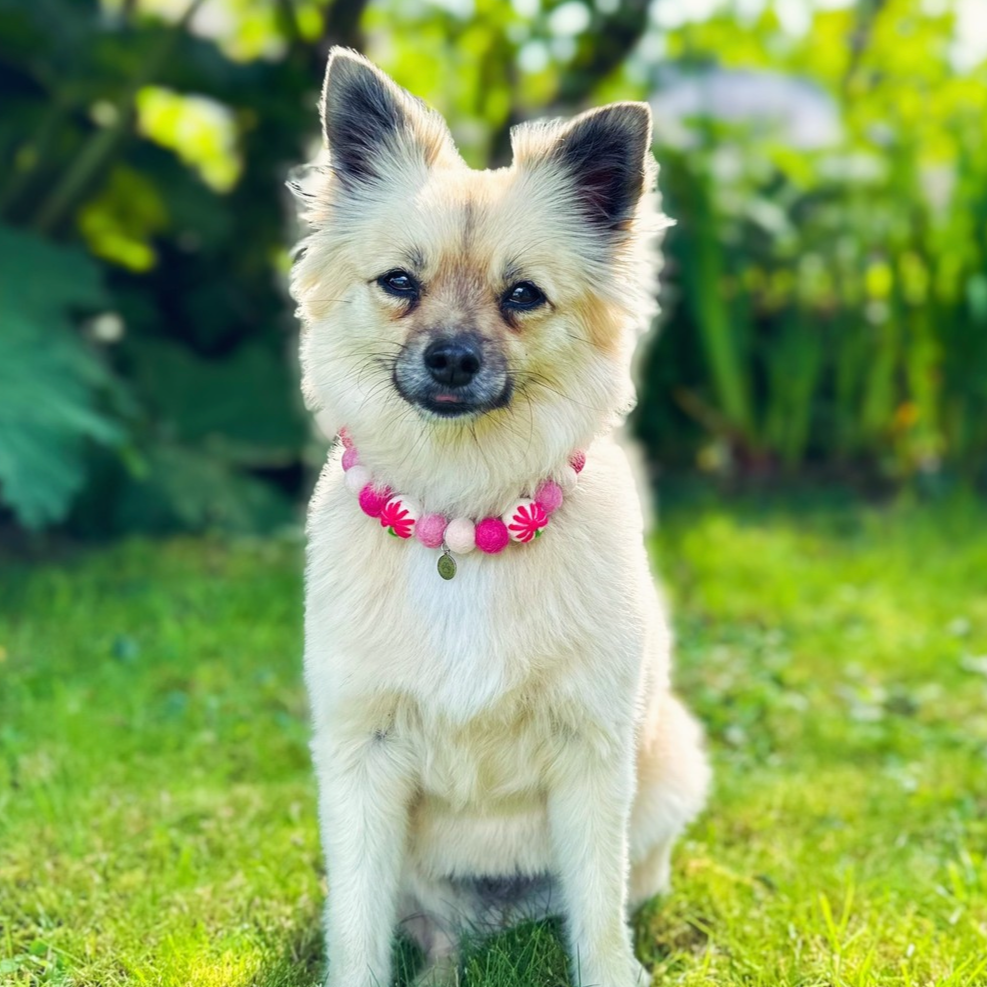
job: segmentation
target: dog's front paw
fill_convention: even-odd
[[[606,970],[599,966],[591,970],[583,967],[573,979],[583,987],[651,987],[653,980],[652,975],[633,955],[627,958],[615,958]]]

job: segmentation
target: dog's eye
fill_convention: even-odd
[[[420,292],[419,284],[412,275],[405,271],[397,269],[388,272],[377,278],[378,285],[386,292],[395,296],[409,298],[416,298]]]
[[[535,308],[543,304],[546,300],[544,293],[533,283],[529,281],[524,281],[515,284],[506,291],[502,299],[502,306],[514,310],[527,310]]]

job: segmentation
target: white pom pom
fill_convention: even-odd
[[[557,481],[564,494],[570,493],[576,486],[578,479],[578,475],[572,467],[567,465],[561,471],[557,479]]]
[[[475,548],[475,527],[472,521],[466,518],[456,518],[449,523],[445,532],[445,543],[449,550],[458,554],[467,554]]]
[[[347,489],[357,497],[361,490],[372,480],[372,476],[368,468],[359,465],[351,467],[346,473],[344,481]]]

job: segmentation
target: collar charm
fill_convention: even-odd
[[[451,519],[437,513],[425,513],[417,501],[375,483],[368,469],[360,464],[359,455],[345,428],[339,434],[345,448],[342,459],[346,487],[358,498],[360,508],[367,516],[377,519],[391,536],[402,539],[414,537],[427,548],[441,549],[437,567],[441,577],[448,580],[456,576],[457,564],[454,555],[465,555],[477,549],[486,554],[498,554],[512,541],[525,545],[538,539],[548,524],[550,515],[561,506],[566,493],[572,490],[585,464],[583,451],[575,451],[557,478],[547,478],[538,485],[532,497],[521,498],[500,517],[486,517],[477,521],[463,517]]]

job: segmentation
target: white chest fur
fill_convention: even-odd
[[[647,638],[665,632],[640,539],[640,515],[621,451],[609,445],[597,448],[576,492],[554,517],[543,538],[529,545],[511,545],[496,557],[475,552],[459,558],[456,578],[446,582],[437,573],[438,552],[414,542],[390,538],[375,521],[363,516],[341,483],[337,464],[330,463],[312,501],[306,608],[306,667],[316,717],[343,702],[384,694],[415,701],[428,716],[462,727],[537,681],[539,702],[564,702],[563,695],[579,694],[585,704],[601,703],[600,716],[613,692],[639,673]]]

